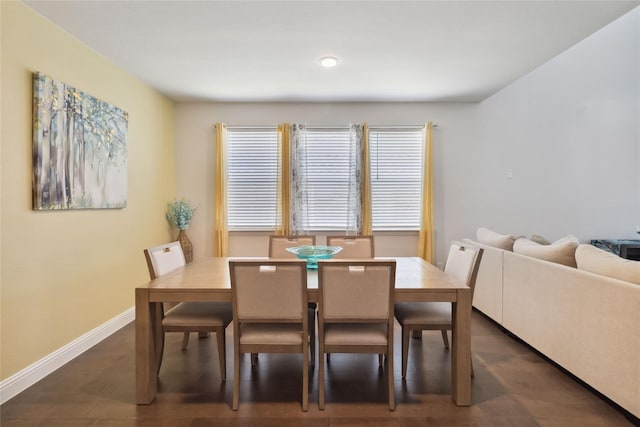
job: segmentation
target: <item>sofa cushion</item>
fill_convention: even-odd
[[[516,236],[510,235],[501,234],[486,228],[477,228],[476,236],[477,242],[490,246],[510,251],[512,251]]]
[[[513,248],[514,252],[540,259],[569,266],[576,267],[575,252],[579,244],[578,239],[573,235],[569,235],[548,245],[544,245],[525,238],[520,238],[515,241]]]
[[[579,269],[633,283],[640,284],[640,261],[628,260],[607,251],[598,248],[589,244],[583,244],[578,246],[575,255],[578,269]]]

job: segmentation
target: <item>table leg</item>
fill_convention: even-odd
[[[457,406],[470,406],[471,402],[471,335],[470,331],[471,321],[471,293],[470,289],[459,289],[457,292],[457,301],[453,304],[452,353],[451,351],[452,362],[452,397]]]
[[[135,320],[136,340],[136,404],[148,404],[152,402],[155,397],[157,390],[157,362],[156,349],[158,306],[159,304],[149,303],[149,289],[143,288],[136,288],[135,297],[135,306],[136,316]]]

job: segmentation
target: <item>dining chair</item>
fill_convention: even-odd
[[[361,259],[374,258],[374,245],[373,236],[367,235],[350,236],[342,235],[338,235],[334,236],[327,236],[327,245],[332,246],[338,246],[343,249],[332,258],[336,259]],[[379,354],[379,364],[383,365],[383,355]],[[330,360],[330,353],[327,353],[327,360]]]
[[[207,333],[216,333],[220,371],[222,380],[226,380],[226,347],[225,330],[232,319],[232,313],[231,304],[227,302],[183,302],[165,311],[164,306],[161,311],[161,317],[162,336],[159,341],[157,350],[158,358],[157,372],[159,372],[162,362],[164,349],[165,333],[172,332],[183,332],[182,351],[186,350],[189,338],[190,332]],[[176,241],[170,243],[144,249],[151,280],[168,273],[185,265],[185,258],[180,243]]]
[[[240,386],[240,353],[302,353],[302,410],[308,411],[308,379],[309,361],[308,354],[307,277],[306,262],[302,260],[229,260],[233,316],[234,346],[234,382],[232,410],[238,410]]]
[[[395,410],[395,402],[393,366],[393,349],[394,309],[393,298],[396,264],[395,260],[319,260],[318,280],[319,302],[318,316],[319,358],[319,409],[325,409],[324,353],[362,353],[385,354],[387,362],[387,371],[389,410]]]
[[[315,245],[316,241],[316,236],[312,235],[269,235],[269,258],[288,259],[298,259],[296,255],[286,250],[291,247]],[[308,319],[311,368],[315,367],[316,341],[316,323],[315,321],[317,304],[309,301],[308,306]],[[252,355],[252,363],[255,359],[256,355]]]
[[[337,246],[342,247],[342,251],[334,255],[333,259],[353,259],[374,258],[374,245],[373,236],[349,236],[341,235],[339,236],[327,236],[327,246]]]
[[[447,331],[452,330],[452,303],[442,302],[404,302],[395,304],[395,316],[402,328],[402,378],[406,377],[410,336],[412,331],[433,330],[440,330],[445,348],[449,348]],[[471,290],[471,296],[472,300],[479,266],[482,257],[483,249],[455,241],[451,245],[444,270],[452,281],[468,286]],[[473,377],[473,363],[471,369]]]
[[[297,259],[296,255],[286,250],[287,248],[292,247],[314,245],[316,244],[316,236],[312,235],[269,235],[269,250],[268,254],[269,258]]]

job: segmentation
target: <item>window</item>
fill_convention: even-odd
[[[416,230],[420,228],[421,216],[421,193],[423,146],[423,127],[407,128],[370,127],[369,133],[371,188],[372,230]]]
[[[228,150],[227,177],[228,224],[229,230],[235,231],[248,230],[274,230],[276,222],[276,200],[278,165],[278,142],[277,127],[262,128],[252,127],[227,127]]]
[[[350,133],[348,128],[319,128],[307,127],[304,142],[306,149],[306,180],[308,227],[310,231],[331,230],[345,230],[349,224],[351,216],[348,208],[353,205],[349,203],[350,179],[351,152],[350,145]]]

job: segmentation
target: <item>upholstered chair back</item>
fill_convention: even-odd
[[[473,293],[475,285],[476,278],[483,249],[476,247],[453,241],[451,245],[445,266],[444,271],[459,283],[465,284],[471,288]]]
[[[232,296],[234,307],[234,317],[241,321],[276,322],[298,321],[307,314],[306,284],[307,280],[306,264],[305,260],[292,260],[290,261],[260,261],[252,262],[230,261]]]
[[[374,258],[374,251],[373,236],[327,236],[327,245],[332,246],[337,246],[342,247],[342,251],[333,256],[336,259],[357,259]]]
[[[149,248],[144,251],[149,269],[150,276],[152,280],[185,265],[185,257],[179,241],[173,242]]]
[[[323,320],[327,322],[361,322],[385,320],[389,318],[393,299],[392,294],[395,281],[395,261],[339,261],[320,262],[321,266],[319,270],[319,287]]]
[[[285,250],[290,247],[305,246],[315,245],[315,236],[306,235],[296,236],[281,236],[271,235],[269,239],[269,258],[290,259],[297,259],[296,255]]]

